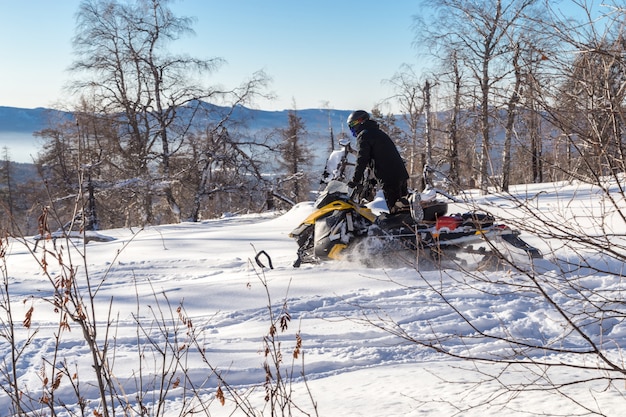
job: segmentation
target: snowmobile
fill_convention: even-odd
[[[391,214],[383,212],[377,215],[358,198],[358,192],[371,194],[371,190],[351,189],[344,182],[330,181],[314,203],[315,211],[289,234],[298,243],[297,258],[293,266],[298,267],[303,263],[317,263],[329,260],[349,259],[366,260],[385,258],[399,252],[416,254],[415,258],[425,258],[440,265],[445,260],[468,262],[459,258],[458,254],[470,254],[479,265],[485,265],[509,255],[517,260],[542,258],[541,252],[521,239],[518,232],[503,224],[497,223],[491,214],[474,211],[448,215],[448,201],[455,201],[453,196],[439,189],[427,187],[423,192],[411,192],[405,202],[406,206],[397,213]]]

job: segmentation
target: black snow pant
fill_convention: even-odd
[[[382,186],[383,193],[390,213],[395,212],[394,206],[397,201],[408,194],[408,189],[407,180],[405,179],[399,182],[393,183],[383,183]]]

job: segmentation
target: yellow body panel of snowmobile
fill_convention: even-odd
[[[345,244],[335,244],[328,254],[328,258],[336,260],[340,260],[340,252],[348,246]]]
[[[375,221],[376,217],[369,208],[357,206],[348,202],[337,200],[322,207],[318,209],[309,215],[303,222],[303,224],[314,224],[317,219],[326,214],[332,212],[336,210],[345,210],[354,209],[357,213],[366,218],[373,223]]]

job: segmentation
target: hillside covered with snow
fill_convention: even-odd
[[[103,415],[93,363],[103,364],[110,376],[108,397],[118,406],[115,415],[195,415],[230,416],[275,415],[270,406],[284,404],[293,415],[348,416],[526,416],[621,415],[625,404],[622,360],[626,343],[623,262],[600,245],[596,251],[548,236],[540,227],[522,233],[524,239],[541,249],[545,257],[520,268],[505,267],[487,271],[470,271],[460,268],[419,268],[414,264],[368,267],[358,262],[332,262],[292,267],[297,246],[288,234],[314,209],[309,201],[286,211],[136,229],[100,230],[112,241],[84,243],[79,239],[40,242],[35,251],[33,239],[9,240],[4,244],[2,318],[0,415],[15,414],[10,380],[15,375],[22,405],[40,416],[51,403],[59,416],[67,416],[83,407],[85,415]],[[531,224],[540,216],[554,216],[556,229],[575,219],[592,234],[599,221],[614,234],[602,239],[619,251],[626,232],[620,212],[608,211],[598,190],[578,182],[516,187],[515,194],[534,207],[536,217],[521,208],[509,195],[473,196],[471,208],[480,208],[516,225]],[[87,335],[76,320],[94,324]],[[626,207],[618,192],[612,194],[620,208]],[[276,398],[277,393],[288,393],[288,400]],[[68,304],[81,299],[81,309]],[[622,367],[611,369],[608,363],[619,363]],[[63,311],[75,311],[73,318]]]

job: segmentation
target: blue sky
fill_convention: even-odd
[[[374,105],[393,94],[382,80],[391,79],[404,63],[416,66],[428,65],[412,45],[414,38],[412,23],[419,10],[419,0],[361,0],[357,2],[342,0],[173,0],[170,5],[175,14],[197,18],[193,26],[196,35],[172,44],[172,52],[184,52],[199,58],[222,57],[227,63],[209,79],[209,83],[233,87],[250,77],[255,71],[263,70],[274,80],[268,89],[277,95],[277,100],[257,102],[255,107],[267,110],[278,110],[296,108],[371,109]],[[0,106],[31,108],[38,107],[68,107],[69,99],[62,87],[70,81],[70,75],[66,70],[73,60],[71,42],[74,32],[75,16],[80,0],[0,0]],[[553,1],[565,8],[571,8],[573,0]],[[586,0],[591,4],[599,5],[599,0]]]
[[[370,0],[353,1],[331,0],[300,1],[296,0],[175,0],[169,5],[177,15],[195,17],[194,28],[196,35],[173,44],[172,51],[179,50],[201,58],[221,57],[228,62],[210,78],[209,83],[234,87],[259,70],[264,70],[273,80],[269,88],[277,95],[277,100],[258,102],[257,107],[269,110],[292,108],[294,101],[298,109],[326,107],[345,110],[363,108],[368,110],[391,93],[381,80],[391,78],[403,63],[417,64],[416,51],[412,46],[414,35],[411,28],[413,17],[418,11],[417,0],[397,0],[386,2]],[[71,78],[66,70],[73,60],[71,42],[79,0],[0,0],[0,106],[31,108],[66,106],[69,100],[62,88]]]

